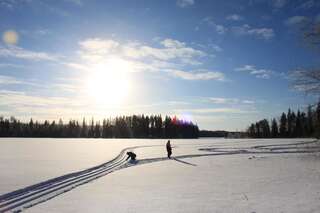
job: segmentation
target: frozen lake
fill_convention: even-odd
[[[57,182],[50,183],[59,185],[63,189],[54,191],[55,197],[45,191],[50,189],[46,186],[41,190],[34,188],[30,191],[24,191],[25,195],[19,199],[8,201],[7,207],[14,204],[18,204],[18,209],[35,204],[42,203],[31,208],[26,208],[31,212],[104,212],[108,211],[115,212],[223,212],[245,212],[315,212],[319,209],[320,189],[319,145],[312,139],[224,139],[172,140],[174,160],[166,160],[165,139],[152,140],[148,139],[67,139],[1,138],[0,143],[0,195],[72,172],[83,171],[88,168],[107,163],[101,167],[96,168],[89,172],[95,175],[100,171],[109,172],[107,162],[115,158],[124,149],[129,147],[138,155],[138,162],[132,165],[119,158],[119,163],[112,173],[102,173],[86,183],[64,185]],[[72,180],[80,180],[80,174],[72,174]],[[36,189],[41,195],[33,199]],[[92,177],[82,172],[81,177]],[[66,183],[72,182],[68,179],[64,179]],[[22,199],[26,204],[20,205]],[[264,199],[268,199],[268,205]]]

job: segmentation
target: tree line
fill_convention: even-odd
[[[197,138],[199,134],[198,126],[190,122],[181,120],[176,117],[171,117],[167,116],[163,119],[161,115],[152,115],[148,116],[142,115],[134,115],[130,116],[120,116],[96,121],[92,118],[89,122],[84,117],[82,122],[75,120],[68,120],[70,121],[64,124],[61,118],[58,122],[46,120],[42,123],[35,121],[31,118],[29,122],[22,122],[13,117],[8,118],[0,117],[0,137],[42,137],[65,138]]]
[[[215,131],[205,130],[200,130],[199,135],[201,137],[227,137],[229,132],[228,131],[220,130]]]
[[[270,123],[266,118],[257,122],[251,124],[247,130],[248,137],[259,138],[275,138],[279,137],[283,138],[306,137],[320,137],[320,102],[314,107],[308,105],[307,112],[299,111],[298,109],[296,113],[289,108],[287,113],[283,112],[279,119],[273,118]]]

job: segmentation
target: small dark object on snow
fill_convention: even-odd
[[[169,139],[166,145],[167,153],[169,160],[171,158],[172,152],[172,148],[170,142],[170,141]]]
[[[127,156],[126,162],[130,157],[131,159],[131,160],[135,161],[136,159],[136,154],[132,152],[127,152],[128,158]]]

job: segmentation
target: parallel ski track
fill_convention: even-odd
[[[76,187],[89,182],[103,176],[108,174],[118,169],[126,164],[125,160],[127,151],[139,147],[128,147],[130,148],[123,149],[117,157],[110,161],[94,167],[84,170],[77,172],[71,173],[55,178],[33,185],[5,194],[0,196],[0,212],[19,212],[24,209],[48,200],[52,198],[68,191]],[[150,147],[148,146],[142,146],[145,147]]]

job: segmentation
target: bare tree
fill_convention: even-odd
[[[315,22],[310,22],[306,24],[307,25],[303,28],[304,32],[303,35],[306,42],[312,46],[310,47],[320,48],[320,22],[313,21]]]
[[[307,94],[316,95],[320,95],[320,67],[317,68],[309,69],[296,70],[291,73],[292,84],[293,88],[299,91],[305,92]],[[320,22],[313,21],[310,22],[306,22],[304,26],[302,27],[303,33],[303,38],[306,43],[309,46],[314,49],[319,50],[320,50]]]
[[[304,92],[307,94],[318,95],[320,95],[320,68],[316,69],[314,69],[300,70],[294,71],[291,76],[292,76],[292,82],[293,88],[299,91]]]

